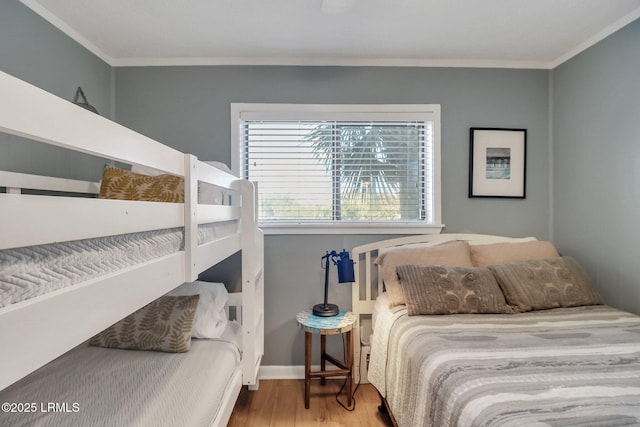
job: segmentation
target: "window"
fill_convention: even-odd
[[[439,174],[439,105],[364,105],[232,104],[233,170],[242,176],[257,183],[259,223],[267,232],[280,233],[338,232],[343,233],[426,233],[431,228],[440,231]]]

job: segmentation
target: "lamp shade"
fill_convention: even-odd
[[[354,264],[353,260],[349,256],[349,252],[344,251],[339,254],[340,258],[336,263],[338,272],[338,277],[339,283],[351,283],[355,281]]]

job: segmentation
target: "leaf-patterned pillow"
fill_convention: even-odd
[[[106,165],[103,172],[100,189],[99,198],[106,199],[147,201],[184,203],[184,178],[168,174],[153,176],[139,174],[115,167]]]
[[[95,346],[124,349],[161,351],[166,352],[185,352],[189,351],[191,344],[192,327],[199,298],[199,294],[194,296],[163,296],[140,309],[95,336],[90,340],[89,344]]]

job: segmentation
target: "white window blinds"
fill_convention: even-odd
[[[391,112],[322,112],[302,110],[241,113],[239,123],[240,169],[243,176],[257,183],[259,220],[262,226],[283,223],[295,224],[378,223],[435,223],[435,145],[434,140],[436,117],[423,114]]]

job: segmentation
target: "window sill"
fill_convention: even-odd
[[[444,227],[444,224],[430,224],[408,223],[397,224],[391,223],[299,223],[260,224],[265,235],[311,235],[320,234],[324,235],[331,234],[364,234],[368,235],[383,234],[396,234],[400,235],[423,234],[439,234]]]

